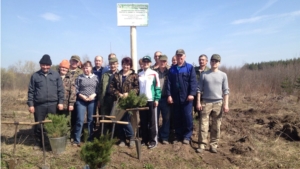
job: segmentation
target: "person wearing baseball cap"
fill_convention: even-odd
[[[81,68],[80,69],[81,63],[81,61],[79,56],[77,55],[72,55],[70,59],[70,66],[69,70],[66,75],[67,76],[72,80],[72,83],[75,83],[75,81],[79,75],[83,74],[83,72]],[[72,142],[72,138],[74,138],[74,130],[76,122],[77,116],[77,106],[74,106],[74,107],[71,113],[71,134],[70,138]]]
[[[199,88],[198,95],[202,96],[203,102],[197,101],[197,109],[201,112],[199,132],[199,147],[196,151],[201,154],[209,145],[211,153],[217,153],[218,142],[220,137],[220,129],[222,117],[222,114],[229,112],[228,102],[229,98],[229,92],[228,81],[226,73],[222,72],[218,68],[220,64],[221,58],[219,54],[212,54],[210,61],[211,69],[201,74],[199,82]],[[212,124],[210,132],[210,142],[208,142],[209,119],[212,118]]]
[[[178,141],[182,141],[184,145],[185,144],[189,144],[191,139],[193,127],[193,120],[192,111],[194,96],[196,95],[197,87],[197,83],[195,71],[194,66],[190,64],[185,61],[186,55],[184,49],[179,49],[175,52],[177,64],[172,66],[169,70],[168,79],[168,85],[167,89],[168,101],[169,104],[173,104],[173,126],[175,130],[176,140],[174,140],[175,145]]]
[[[98,108],[101,110],[99,111],[101,115],[110,115],[111,112],[113,107],[114,100],[113,95],[110,91],[109,89],[109,85],[111,82],[112,78],[114,74],[119,72],[118,69],[118,59],[115,57],[113,57],[109,59],[109,70],[103,74],[99,84],[98,91]],[[109,124],[104,124],[104,130],[103,128],[104,133],[107,133],[111,129],[111,125]]]
[[[169,106],[167,100],[168,96],[166,91],[167,87],[168,67],[167,65],[168,57],[165,55],[160,55],[159,58],[159,66],[157,69],[153,69],[158,73],[160,84],[161,92],[161,96],[157,109],[157,122],[159,122],[160,113],[162,116],[162,123],[160,128],[159,129],[158,134],[159,138],[163,145],[169,144],[168,139],[169,141],[170,125],[170,111]]]
[[[52,64],[51,58],[47,53],[41,57],[40,64],[41,69],[33,74],[30,81],[28,89],[28,98],[27,103],[29,112],[34,114],[34,118],[35,122],[43,121],[47,117],[48,113],[56,114],[57,109],[62,110],[63,108],[64,94],[64,90],[61,77],[58,72],[51,69],[50,68]],[[35,139],[36,140],[35,144],[34,149],[40,149],[42,146],[41,130],[40,125],[35,125],[34,129]]]
[[[144,145],[148,144],[148,149],[152,149],[156,147],[158,143],[157,137],[158,133],[157,122],[157,107],[159,103],[161,96],[160,82],[159,78],[158,73],[150,68],[151,64],[151,57],[149,56],[145,56],[142,58],[143,64],[143,71],[142,71],[138,74],[140,90],[140,95],[145,94],[148,99],[147,104],[146,106],[150,109],[146,110],[140,111],[140,121],[142,133],[142,145]]]

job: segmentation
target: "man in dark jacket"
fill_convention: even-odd
[[[57,107],[61,111],[63,108],[64,94],[64,90],[61,77],[57,72],[50,69],[52,62],[49,55],[45,54],[41,59],[39,63],[40,63],[41,70],[35,72],[32,76],[29,84],[28,95],[28,99],[27,103],[29,108],[29,112],[34,114],[35,123],[36,122],[45,120],[48,113],[56,114]],[[36,138],[36,146],[33,148],[37,148],[41,147],[41,129],[39,124],[34,127],[34,131]]]
[[[196,95],[197,87],[196,75],[194,67],[190,64],[185,62],[186,55],[184,49],[177,49],[176,54],[177,64],[172,66],[169,70],[168,79],[168,85],[167,89],[168,101],[170,104],[174,103],[174,112],[173,118],[174,122],[174,126],[176,137],[175,143],[178,141],[183,141],[183,144],[189,144],[191,138],[193,126],[192,108],[193,104],[194,96]]]

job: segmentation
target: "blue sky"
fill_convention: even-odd
[[[147,1],[83,0],[2,0],[1,5],[1,67],[7,67],[21,61],[34,61],[38,63],[43,54],[50,54],[53,64],[59,64],[61,60],[70,58],[74,53],[81,57],[88,56],[92,61],[96,55],[103,55],[106,62],[109,51],[116,53],[119,59],[125,56],[130,56],[130,27],[117,27],[117,3],[149,3],[149,21],[147,27],[137,27],[137,50],[138,58],[148,55],[152,56],[155,51],[160,50],[170,58],[175,54],[176,49],[183,48],[187,56],[186,60],[190,63],[197,63],[197,58],[201,53],[210,56],[215,53],[220,54],[222,58],[221,65],[236,67],[247,63],[286,59],[300,57],[300,0],[250,0],[232,1],[228,0],[198,1],[185,1],[181,0],[163,1],[151,0]]]

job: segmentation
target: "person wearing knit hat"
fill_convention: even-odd
[[[69,69],[70,68],[70,64],[68,60],[63,60],[60,64],[59,66],[64,68]]]
[[[48,54],[44,54],[46,55],[43,55],[39,62],[40,63],[41,71],[45,74],[47,74],[48,73],[50,68],[51,68],[52,62],[49,55]]]
[[[47,54],[43,55],[43,56],[40,61],[39,63],[41,64],[50,65],[51,67],[52,63],[52,62],[49,55]]]
[[[28,89],[28,98],[27,103],[29,112],[34,114],[34,118],[35,122],[43,121],[47,117],[48,113],[56,114],[57,109],[61,110],[63,109],[64,93],[64,89],[61,78],[58,72],[50,69],[52,62],[49,55],[45,53],[40,61],[40,65],[41,69],[33,74],[30,81]],[[34,149],[40,149],[42,146],[41,129],[39,124],[34,127],[34,131],[36,142]]]
[[[68,60],[63,60],[59,65],[59,73],[62,79],[64,88],[64,99],[63,110],[58,110],[57,113],[60,114],[67,116],[69,115],[69,111],[72,111],[74,108],[74,104],[76,101],[76,92],[75,81],[71,79],[71,78],[67,73],[70,67],[70,64]]]

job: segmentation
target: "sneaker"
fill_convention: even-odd
[[[135,141],[133,140],[132,139],[129,143],[129,148],[133,148],[137,145],[135,145]]]
[[[189,144],[190,141],[185,139],[183,140],[183,144],[187,144],[185,145]]]
[[[121,142],[117,145],[120,147],[125,147],[125,142],[123,141],[119,141]]]
[[[199,153],[203,153],[204,149],[199,148],[195,150],[197,151],[195,152]]]
[[[150,149],[152,149],[156,147],[158,145],[154,142],[151,142],[148,147]]]
[[[164,140],[162,142],[163,145],[168,145],[170,143],[168,141]]]
[[[211,146],[210,151],[213,153],[217,153],[217,149],[212,147]]]

